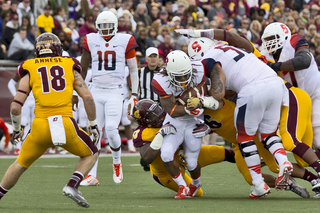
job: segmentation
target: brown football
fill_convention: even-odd
[[[186,106],[187,102],[188,99],[192,97],[197,97],[197,93],[202,94],[203,96],[204,90],[204,86],[205,82],[204,81],[194,87],[189,88],[182,92],[176,99],[177,104],[180,105]]]

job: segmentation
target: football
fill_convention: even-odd
[[[177,104],[180,105],[186,106],[187,102],[188,99],[192,97],[197,97],[197,93],[201,94],[199,95],[204,95],[204,87],[205,83],[204,81],[194,87],[189,88],[182,92],[176,99]]]

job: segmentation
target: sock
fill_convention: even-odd
[[[128,145],[128,147],[134,147],[133,143],[133,139],[128,139],[127,143]]]
[[[319,175],[320,171],[320,160],[318,160],[316,161],[310,165]]]
[[[278,164],[278,165],[282,165],[285,161],[288,161],[288,159],[284,148],[280,138],[278,136],[274,135],[271,135],[265,139],[264,140],[264,145],[274,157]]]
[[[233,150],[234,149],[225,149],[225,157],[224,161],[227,161],[231,163],[235,163],[235,154]]]
[[[0,185],[0,201],[1,199],[9,190],[8,190],[4,188]]]
[[[120,164],[121,162],[121,148],[117,151],[113,151],[112,149],[113,163],[114,164]]]
[[[97,159],[97,160],[91,169],[88,174],[89,175],[96,177],[97,177],[97,173],[98,161],[100,159]]]
[[[320,159],[320,151],[317,151],[315,152],[318,158]]]
[[[187,185],[183,178],[181,174],[181,172],[179,172],[179,173],[176,177],[172,177],[174,181],[179,185],[177,186],[182,185],[186,187]]]
[[[83,174],[78,171],[75,171],[69,181],[67,185],[69,186],[77,189],[79,187],[80,183],[84,178]]]
[[[307,170],[305,170],[305,173],[303,177],[301,178],[310,182],[313,180],[318,178],[318,177],[309,171]]]
[[[198,178],[192,180],[192,184],[196,186],[199,186],[201,183],[200,179],[201,173]]]

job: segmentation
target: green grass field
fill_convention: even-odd
[[[182,200],[176,200],[173,198],[176,193],[161,186],[152,179],[149,172],[145,172],[139,164],[139,156],[122,156],[124,179],[121,184],[117,185],[112,180],[112,157],[100,157],[98,171],[99,186],[87,187],[78,187],[91,206],[89,209],[78,207],[74,201],[62,195],[62,189],[72,175],[77,158],[69,158],[61,156],[60,158],[41,158],[32,165],[23,175],[16,186],[9,191],[0,203],[0,213],[12,213],[17,212],[21,213],[56,212],[112,212],[149,213],[178,212],[207,213],[205,212],[224,213],[235,212],[239,213],[264,212],[320,212],[320,200],[314,199],[304,199],[289,191],[277,191],[271,188],[271,194],[264,198],[257,200],[251,200],[247,197],[251,191],[249,186],[238,171],[236,165],[225,162],[218,164],[208,166],[202,169],[202,186],[204,193],[202,197]],[[6,169],[15,159],[0,159],[0,176],[2,178]],[[297,180],[299,184],[307,188],[311,196],[315,195],[311,190],[311,185],[305,181]],[[292,160],[292,154],[288,155]],[[267,172],[266,167],[262,171]]]

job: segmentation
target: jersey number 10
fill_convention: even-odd
[[[101,51],[97,51],[98,57],[98,70],[101,71],[102,69],[102,63],[103,65],[104,70],[115,70],[116,68],[116,52],[114,51],[105,51],[103,54]]]

